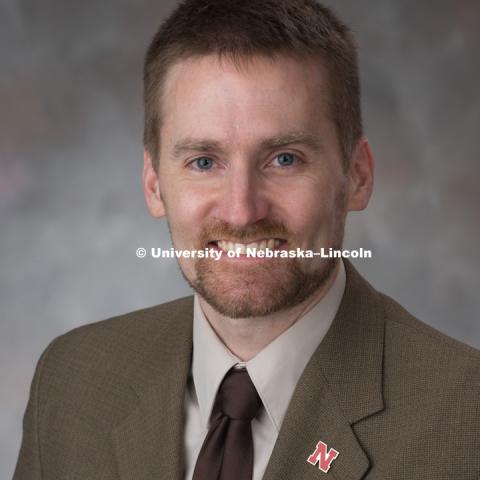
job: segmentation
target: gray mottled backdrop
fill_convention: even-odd
[[[36,360],[51,338],[80,325],[189,293],[173,261],[138,260],[135,256],[136,247],[169,246],[166,224],[150,219],[144,206],[140,177],[142,161],[141,67],[145,48],[157,24],[177,2],[145,0],[64,1],[60,0],[0,0],[0,223],[1,233],[0,308],[0,479],[11,477],[21,439],[21,421]],[[480,44],[480,4],[475,0],[331,0],[331,4],[354,27],[360,44],[365,123],[377,161],[376,190],[368,211],[350,217],[347,245],[373,249],[374,260],[357,262],[359,269],[379,288],[395,297],[420,318],[444,332],[471,345],[480,346],[479,307],[479,178],[480,70],[478,48]]]

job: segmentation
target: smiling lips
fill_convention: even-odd
[[[284,243],[285,241],[280,239],[274,238],[269,238],[247,243],[240,243],[223,240],[219,240],[211,243],[216,245],[220,249],[225,252],[234,251],[238,254],[247,255],[247,249],[251,251],[253,250],[258,251],[274,250]]]

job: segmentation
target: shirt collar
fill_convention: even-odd
[[[334,282],[324,297],[302,317],[248,362],[243,363],[229,351],[213,330],[203,312],[197,294],[194,300],[192,375],[202,423],[207,429],[209,418],[217,391],[223,378],[230,368],[238,364],[245,365],[267,412],[277,431],[279,430],[297,383],[306,365],[328,330],[338,309],[345,287],[345,270],[342,260]]]
[[[208,422],[210,414],[218,388],[225,375],[229,369],[240,361],[240,360],[232,354],[218,337],[210,325],[203,312],[197,294],[194,295],[193,344],[192,372],[195,391],[197,397],[200,410],[201,421],[204,426],[208,426]]]

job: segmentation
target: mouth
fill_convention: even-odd
[[[278,250],[286,244],[286,240],[278,238],[263,238],[248,243],[244,243],[228,240],[218,240],[209,242],[209,246],[226,252],[233,251],[241,255],[246,255],[248,251],[255,251]]]

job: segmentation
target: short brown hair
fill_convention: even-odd
[[[325,64],[329,75],[330,112],[337,131],[345,168],[362,133],[360,93],[356,46],[349,28],[328,8],[312,0],[184,0],[162,24],[156,33],[147,51],[144,67],[144,105],[145,111],[144,144],[150,155],[155,169],[158,163],[161,116],[158,102],[168,68],[181,59],[214,54],[237,61],[257,55],[273,58],[283,54],[297,58],[320,57]]]

